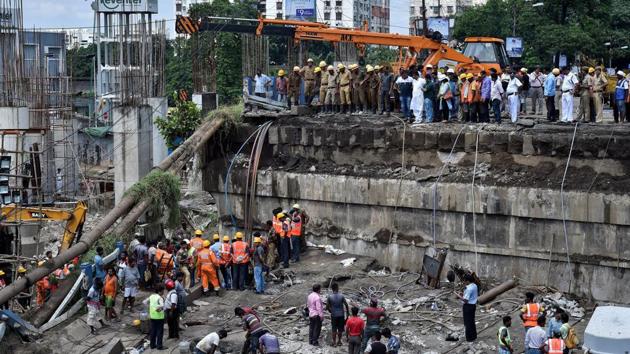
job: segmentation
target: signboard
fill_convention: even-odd
[[[559,59],[559,67],[563,67],[567,66],[568,62],[567,57],[565,54],[560,54]]]
[[[97,12],[122,13],[158,13],[158,0],[96,0],[97,8]]]
[[[520,58],[522,56],[523,52],[523,43],[522,38],[518,37],[507,37],[505,42],[507,55],[510,57]]]
[[[316,5],[315,0],[285,0],[285,9],[286,19],[292,20],[309,21],[316,21]]]
[[[449,19],[445,18],[428,18],[427,23],[427,24],[429,31],[437,32],[441,33],[444,39],[448,39],[449,35]]]

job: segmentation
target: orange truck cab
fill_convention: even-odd
[[[473,63],[462,63],[457,66],[458,71],[463,68],[464,68],[469,72],[477,73],[484,70],[488,73],[491,68],[495,68],[500,73],[502,73],[502,69],[509,65],[507,53],[502,39],[489,37],[468,37],[465,40],[462,54],[473,59]]]

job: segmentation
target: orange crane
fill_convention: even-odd
[[[373,32],[367,31],[367,24],[364,29],[350,28],[335,28],[322,23],[299,21],[260,18],[256,20],[248,19],[235,19],[215,17],[202,18],[198,21],[186,16],[177,16],[176,32],[189,34],[204,31],[215,31],[249,33],[254,33],[258,35],[278,35],[292,37],[298,43],[302,41],[320,41],[332,43],[352,43],[358,48],[360,56],[364,56],[366,45],[381,45],[399,48],[399,66],[407,68],[417,62],[418,55],[423,51],[428,51],[428,55],[421,64],[425,66],[429,64],[436,66],[443,60],[456,62],[458,70],[464,69],[468,72],[477,72],[494,68],[501,73],[501,68],[507,66],[507,56],[501,39],[482,37],[472,37],[465,40],[464,54],[436,40],[423,36],[418,36]],[[403,48],[408,52],[403,56]],[[474,54],[467,54],[467,51]]]

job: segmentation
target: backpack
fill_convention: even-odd
[[[576,349],[579,343],[579,339],[573,327],[569,327],[568,333],[566,338],[565,340],[565,344],[568,349]]]

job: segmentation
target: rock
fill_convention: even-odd
[[[297,313],[297,308],[295,307],[291,307],[287,309],[283,312],[286,315],[293,314]]]
[[[526,127],[532,127],[535,125],[535,121],[531,119],[519,119],[517,123],[518,125]]]
[[[344,267],[348,267],[353,264],[356,260],[356,258],[352,257],[354,258],[348,258],[340,261],[340,263],[342,263]]]
[[[316,167],[314,165],[310,167],[309,170],[311,172],[315,172],[316,171]]]
[[[210,303],[200,300],[194,300],[193,303],[193,305],[198,306],[206,306],[210,305]]]

